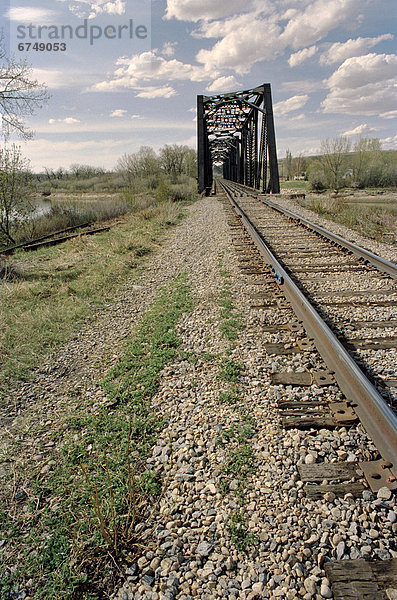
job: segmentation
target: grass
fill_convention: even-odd
[[[226,527],[230,534],[233,543],[240,552],[248,552],[249,548],[257,545],[258,541],[255,535],[248,531],[249,529],[246,518],[239,512],[236,511],[229,516],[226,525]]]
[[[221,364],[221,368],[218,375],[219,379],[226,382],[233,383],[237,383],[239,380],[241,375],[244,370],[244,365],[238,362],[231,359],[222,359]]]
[[[222,391],[219,395],[218,402],[221,404],[237,405],[241,403],[242,399],[241,393],[237,387],[228,390]]]
[[[287,181],[285,180],[281,180],[280,183],[280,189],[290,189],[300,191],[305,191],[309,189],[309,182],[304,180],[291,180]]]
[[[350,196],[349,193],[341,193],[339,197],[333,197],[323,196],[320,198],[313,197],[298,200],[300,205],[328,219],[336,222],[355,230],[366,237],[385,243],[393,243],[396,237],[395,232],[397,229],[397,209],[395,203],[381,203],[377,206],[362,204],[355,200],[355,196]]]
[[[148,541],[142,542],[136,526],[141,523],[150,528],[150,510],[161,488],[156,474],[145,469],[145,460],[163,424],[162,418],[150,412],[149,400],[158,389],[160,370],[176,356],[180,342],[176,333],[176,326],[182,314],[191,310],[192,303],[186,275],[182,275],[161,293],[126,344],[123,354],[101,383],[107,395],[106,403],[94,410],[80,398],[53,436],[61,450],[54,450],[55,466],[47,477],[38,477],[33,470],[15,473],[17,483],[28,480],[35,482],[19,503],[3,494],[2,522],[4,529],[0,536],[8,541],[0,556],[4,562],[0,566],[0,597],[9,600],[30,581],[29,595],[37,600],[97,600],[108,597],[120,577],[124,565],[134,561]],[[40,436],[43,432],[38,431],[34,434]]]
[[[0,396],[7,397],[9,388],[19,381],[29,379],[31,370],[42,362],[48,354],[60,346],[80,324],[97,310],[115,298],[125,281],[138,273],[144,256],[154,250],[164,229],[177,222],[184,212],[180,204],[163,203],[146,209],[134,215],[128,214],[123,217],[123,221],[105,232],[93,236],[78,238],[52,248],[43,248],[32,253],[19,252],[7,261],[8,270],[14,276],[2,282],[0,289],[0,302],[2,318],[2,327],[0,333]]]

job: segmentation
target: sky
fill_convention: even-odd
[[[166,144],[196,145],[196,96],[253,88],[263,83],[271,83],[278,155],[281,159],[288,148],[294,156],[316,154],[322,139],[349,136],[354,143],[360,136],[380,138],[384,149],[397,148],[397,49],[396,41],[397,5],[396,0],[3,0],[0,10],[1,23],[8,41],[8,49],[18,60],[25,59],[32,68],[33,77],[46,84],[51,95],[49,102],[25,121],[36,133],[30,142],[21,142],[23,152],[35,171],[78,163],[113,168],[122,154],[135,152],[144,144],[157,150]]]

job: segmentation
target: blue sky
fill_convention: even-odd
[[[84,163],[112,168],[122,154],[137,151],[142,144],[157,149],[167,143],[182,143],[195,147],[195,110],[197,93],[207,95],[252,87],[268,81],[272,86],[278,153],[283,158],[288,147],[293,155],[317,153],[322,139],[348,135],[353,141],[361,135],[381,138],[384,148],[397,148],[397,77],[396,32],[397,10],[395,0],[7,0],[2,9],[2,24],[9,32],[9,51],[31,63],[35,78],[47,85],[51,94],[50,102],[27,121],[36,133],[33,140],[23,144],[23,150],[35,170]],[[65,51],[25,49],[27,43],[66,43]],[[64,39],[60,39],[62,26],[66,27]],[[76,27],[80,27],[80,39],[76,38]],[[90,43],[90,31],[97,38]],[[25,44],[24,50],[17,49],[20,43]]]

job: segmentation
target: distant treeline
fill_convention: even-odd
[[[355,187],[361,188],[370,187],[397,187],[397,150],[382,150],[380,139],[374,138],[360,138],[354,145],[345,137],[323,140],[320,147],[321,154],[307,157],[300,154],[294,158],[289,150],[286,151],[286,157],[280,161],[280,175],[288,180],[293,179],[307,179],[310,183],[312,189],[318,191],[330,188]]]

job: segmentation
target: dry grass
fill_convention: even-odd
[[[380,193],[376,190],[368,190],[362,191],[346,190],[337,194],[326,193],[321,195],[315,194],[307,194],[305,199],[297,199],[300,205],[328,219],[349,227],[369,238],[385,243],[395,243],[397,227],[397,191],[388,191]]]
[[[102,306],[113,298],[125,280],[134,275],[145,255],[155,248],[157,240],[165,228],[177,222],[184,210],[179,204],[164,203],[159,205],[150,206],[134,214],[126,214],[119,223],[109,231],[92,236],[73,239],[59,246],[41,249],[34,252],[17,252],[11,260],[3,262],[2,270],[19,275],[2,281],[0,288],[0,308],[2,316],[2,327],[0,333],[0,395],[7,395],[7,389],[14,381],[28,378],[30,369],[40,363],[43,357],[61,344],[76,327],[96,309]]]

